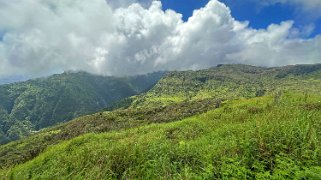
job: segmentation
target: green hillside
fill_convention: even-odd
[[[26,179],[30,178],[37,179],[55,178],[70,179],[94,179],[115,178],[133,179],[137,178],[148,179],[170,178],[185,179],[229,179],[233,178],[242,179],[316,179],[321,177],[321,158],[320,154],[321,140],[320,136],[321,130],[320,120],[321,116],[321,96],[311,95],[307,97],[303,94],[286,93],[281,96],[279,101],[275,101],[275,97],[268,96],[246,100],[237,100],[225,102],[222,108],[215,110],[177,122],[159,125],[155,124],[132,129],[109,133],[97,134],[87,134],[51,147],[35,159],[12,169],[5,174],[8,178],[19,179]]]
[[[67,72],[62,74],[49,77],[32,80],[24,82],[0,86],[0,144],[26,136],[32,131],[35,131],[61,122],[65,122],[79,116],[87,114],[93,113],[103,108],[110,106],[115,102],[122,99],[142,92],[152,87],[161,77],[165,73],[156,73],[139,76],[122,78],[98,76],[82,72],[75,73],[71,72]]]
[[[34,158],[44,151],[48,146],[56,144],[65,140],[71,139],[83,134],[90,133],[99,133],[113,131],[146,125],[153,123],[163,123],[175,121],[197,114],[203,113],[209,110],[220,106],[221,102],[213,99],[207,100],[178,103],[164,107],[154,108],[134,109],[118,110],[111,112],[100,112],[92,115],[80,117],[67,123],[49,129],[43,130],[40,132],[27,138],[4,145],[0,147],[0,168],[7,168],[27,161]]]
[[[83,116],[58,126],[46,129],[27,138],[0,146],[0,175],[9,179],[44,179],[49,178],[74,179],[185,179],[316,179],[321,177],[321,161],[320,150],[321,140],[319,136],[321,132],[321,65],[302,65],[273,68],[265,68],[242,65],[221,65],[211,69],[196,71],[172,72],[163,77],[152,89],[140,95],[133,96],[113,105],[109,109],[114,111],[102,111],[92,115]]]
[[[291,90],[303,92],[307,90],[315,92],[319,92],[321,79],[321,65],[301,65],[272,68],[265,68],[246,65],[220,65],[211,69],[195,71],[172,72],[158,82],[151,90],[144,94],[135,97],[131,97],[131,105],[132,107],[165,105],[178,102],[211,98],[232,99],[237,99],[241,97],[250,98],[281,91]]]

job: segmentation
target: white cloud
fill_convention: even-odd
[[[304,9],[305,10],[317,10],[315,9],[321,10],[321,1],[319,0],[263,0],[263,1],[261,0],[261,2],[266,3],[276,3],[291,4],[299,7]]]
[[[127,7],[132,4],[134,3],[138,3],[142,6],[145,7],[149,7],[152,3],[155,0],[106,0],[106,1],[108,4],[109,5],[113,8]]]
[[[266,29],[257,30],[249,28],[247,22],[238,22],[231,15],[229,8],[215,0],[210,1],[204,8],[195,11],[193,16],[183,23],[181,15],[171,10],[163,11],[159,1],[140,1],[143,5],[126,0],[120,1],[90,0],[14,0],[8,1],[0,0],[0,32],[6,32],[0,44],[0,78],[12,75],[21,75],[38,76],[64,70],[82,70],[105,75],[117,75],[145,73],[160,70],[177,70],[206,68],[221,63],[243,63],[256,65],[271,66],[299,63],[312,63],[321,62],[321,36],[306,40],[298,38],[301,33],[307,33],[293,28],[293,22],[289,21],[278,24],[272,24]]]
[[[278,3],[283,4],[290,5],[296,8],[296,9],[299,13],[300,14],[305,16],[305,18],[313,18],[311,19],[320,18],[321,16],[321,1],[319,0],[250,0],[252,1],[256,1],[262,5],[265,6],[272,5]],[[306,16],[308,15],[309,17]]]
[[[297,38],[290,38],[293,22],[291,21],[281,23],[280,25],[271,25],[265,30],[246,30],[246,36],[241,36],[243,41],[246,43],[245,47],[242,51],[230,54],[229,53],[229,58],[234,60],[238,59],[242,63],[259,65],[268,66],[273,66],[293,64],[312,63],[321,63],[321,52],[317,49],[321,49],[321,36],[319,36],[314,39],[310,39],[306,40]]]

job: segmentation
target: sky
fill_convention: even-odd
[[[272,1],[264,0],[260,2],[259,0],[221,0],[219,1],[225,4],[231,9],[231,13],[234,18],[239,21],[249,21],[249,25],[253,28],[259,29],[262,28],[266,28],[273,23],[278,24],[284,21],[291,20],[295,20],[294,28],[304,29],[308,28],[312,31],[304,36],[307,38],[311,38],[321,33],[321,17],[320,13],[321,5],[321,0],[300,0],[302,1],[295,0],[281,1],[283,0],[276,1],[278,0]],[[162,0],[163,10],[169,9],[173,9],[177,12],[183,14],[183,20],[186,21],[192,14],[194,9],[198,9],[204,7],[210,0]],[[311,5],[313,8],[309,8]],[[316,10],[319,8],[319,11]],[[314,4],[316,6],[312,6]]]
[[[0,80],[6,81],[39,77],[70,70],[79,71],[86,71],[94,74],[119,76],[141,74],[163,70],[192,70],[208,68],[221,64],[240,63],[266,67],[299,64],[321,63],[321,0],[187,0],[164,0],[160,1],[144,0],[12,0],[0,0]]]

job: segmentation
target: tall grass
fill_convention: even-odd
[[[306,98],[304,94],[297,94],[285,93],[280,97],[280,101],[276,103],[273,96],[256,98],[248,100],[245,99],[225,102],[222,108],[176,122],[164,124],[154,124],[137,128],[104,134],[88,134],[54,146],[50,148],[35,159],[12,169],[6,173],[7,178],[18,179],[34,178],[85,179],[111,178],[123,179],[228,179],[321,179],[321,112],[318,106],[321,96],[310,96]]]

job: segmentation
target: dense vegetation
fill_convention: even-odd
[[[92,113],[111,105],[116,101],[142,92],[152,87],[161,77],[165,73],[156,73],[140,76],[121,78],[97,76],[82,72],[75,73],[71,72],[67,72],[62,74],[53,76],[46,78],[37,79],[24,82],[0,86],[0,144],[26,136],[32,131],[38,130],[42,128],[54,125],[58,123],[67,121],[79,116]]]
[[[220,66],[205,70],[195,71],[172,72],[162,79],[149,91],[145,94],[134,97],[131,97],[131,107],[138,107],[166,105],[175,102],[179,102],[189,100],[205,99],[209,98],[236,99],[241,97],[250,98],[285,90],[299,90],[303,92],[307,90],[312,92],[319,92],[321,85],[321,65],[302,65],[273,68],[266,68],[244,65],[218,65]]]
[[[25,139],[10,143],[6,145],[0,146],[0,168],[4,168],[13,166],[17,164],[25,162],[35,157],[45,150],[46,147],[56,144],[62,141],[70,139],[86,133],[98,133],[112,131],[145,125],[153,123],[161,123],[175,121],[197,114],[203,113],[211,109],[214,109],[220,106],[221,100],[210,99],[206,100],[178,103],[164,107],[151,108],[118,110],[111,112],[100,112],[93,115],[80,117],[74,120],[56,127],[44,130],[36,134]]]
[[[157,179],[161,178],[191,179],[316,179],[321,177],[321,140],[320,136],[321,130],[321,65],[310,65],[290,66],[278,68],[264,68],[242,65],[221,65],[214,68],[198,71],[174,72],[170,73],[163,78],[148,92],[128,98],[107,109],[112,111],[102,111],[92,115],[84,116],[52,128],[43,130],[27,138],[0,146],[0,176],[15,179],[45,179],[51,177],[83,179],[112,178],[125,179]]]
[[[134,178],[157,179],[161,177],[166,179],[170,178],[187,179],[193,178],[206,179],[229,179],[233,178],[244,179],[287,179],[291,178],[302,179],[316,179],[321,177],[321,139],[319,135],[321,131],[320,119],[321,115],[321,96],[290,93],[285,93],[277,98],[269,96],[247,100],[238,100],[225,102],[223,107],[200,115],[177,122],[159,125],[155,124],[117,132],[98,134],[88,134],[53,146],[33,160],[14,168],[7,172],[6,176],[14,179],[43,178],[53,177],[83,179],[116,178]]]

